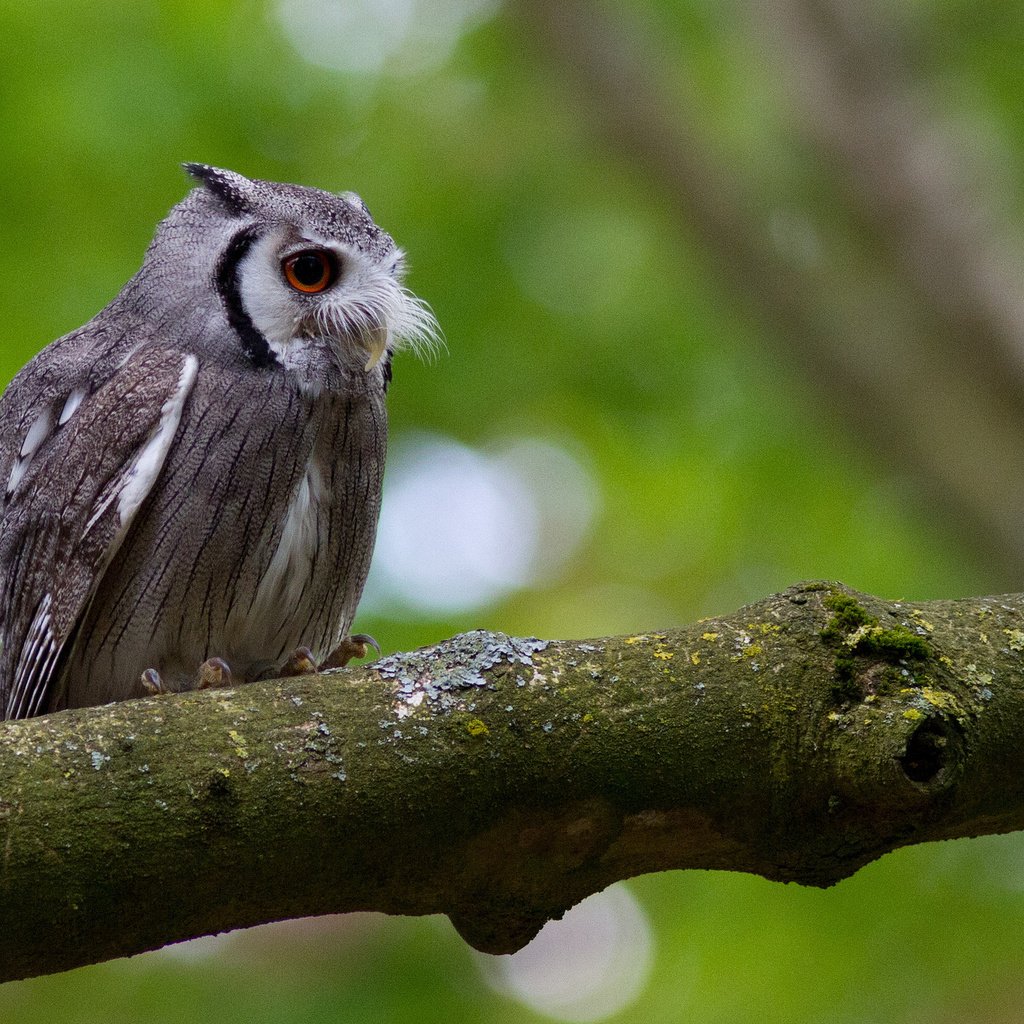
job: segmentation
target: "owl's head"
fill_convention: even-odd
[[[245,357],[260,366],[280,365],[297,373],[302,382],[316,391],[330,379],[332,367],[370,371],[398,347],[431,348],[440,334],[430,309],[403,286],[404,256],[390,236],[375,224],[362,200],[353,193],[334,194],[317,189],[246,178],[237,173],[200,164],[185,164],[185,169],[201,183],[165,220],[146,258],[157,274],[176,263],[177,281],[198,287],[214,286],[230,331],[240,343]]]

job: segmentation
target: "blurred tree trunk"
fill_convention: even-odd
[[[747,48],[758,56],[742,74],[768,76],[766,95],[782,87],[790,99],[790,146],[804,148],[795,162],[808,177],[783,194],[758,161],[724,157],[712,114],[700,99],[689,40],[658,38],[648,24],[598,0],[512,0],[531,35],[578,97],[578,103],[610,149],[668,198],[687,237],[696,235],[725,284],[740,294],[751,314],[770,328],[768,335],[802,370],[822,408],[835,411],[878,458],[913,478],[941,519],[990,563],[996,584],[1014,589],[1024,570],[1024,261],[994,188],[1000,174],[987,165],[965,126],[955,127],[930,108],[903,27],[912,15],[865,0],[760,0],[723,7],[721,33],[747,32]]]
[[[689,867],[730,869],[827,886],[890,850],[913,842],[1024,828],[1024,681],[1024,596],[917,604],[886,602],[827,584],[805,584],[724,617],[677,630],[592,641],[547,642],[479,632],[353,671],[69,711],[0,727],[0,981],[63,970],[195,936],[287,917],[370,909],[403,914],[447,913],[465,939],[486,952],[509,952],[525,944],[546,921],[614,881],[644,872]]]

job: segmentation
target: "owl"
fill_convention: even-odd
[[[428,346],[439,334],[430,309],[402,285],[404,256],[358,196],[254,179],[209,165],[186,164],[198,184],[159,226],[138,271],[112,302],[85,325],[50,344],[18,373],[0,399],[0,705],[7,720],[206,684],[251,681],[295,664],[319,663],[345,645],[368,571],[378,518],[387,436],[385,398],[396,348]]]

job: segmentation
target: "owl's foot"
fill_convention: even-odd
[[[203,689],[217,687],[229,687],[233,685],[232,674],[230,668],[224,660],[216,657],[207,660],[199,667],[196,678],[195,689]],[[154,668],[148,668],[141,674],[140,681],[143,689],[147,695],[155,696],[173,692],[167,689],[158,670]]]
[[[195,689],[220,688],[233,686],[232,672],[226,661],[218,657],[213,657],[203,662],[199,667],[196,682]]]
[[[142,673],[140,679],[142,687],[146,694],[152,696],[160,695],[166,693],[160,674],[155,668],[149,668]]]
[[[320,672],[328,669],[344,667],[352,658],[361,659],[366,657],[368,647],[374,648],[379,657],[382,653],[380,645],[373,637],[366,634],[355,634],[344,638],[319,666]]]
[[[285,678],[313,674],[329,669],[343,667],[354,658],[365,658],[368,646],[373,647],[380,654],[381,648],[375,639],[365,634],[356,634],[345,638],[341,642],[327,657],[323,662],[317,664],[311,650],[304,646],[296,649],[280,667],[265,674],[266,677]]]
[[[283,678],[314,674],[319,670],[311,651],[308,647],[299,647],[293,652],[277,671],[273,673],[275,676]]]

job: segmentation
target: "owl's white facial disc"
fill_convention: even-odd
[[[247,315],[279,363],[311,385],[322,376],[325,360],[370,371],[382,358],[404,343],[416,348],[432,345],[437,336],[436,323],[427,306],[403,287],[399,278],[402,266],[401,251],[393,250],[382,262],[352,246],[306,232],[299,236],[293,229],[283,228],[256,238],[237,266],[238,295]],[[317,257],[323,263],[324,275],[317,281]]]

